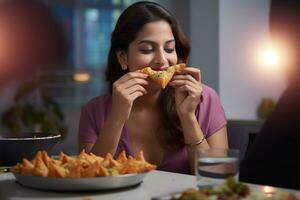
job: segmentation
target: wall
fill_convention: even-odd
[[[270,0],[259,0],[245,1],[227,0],[225,1],[220,1],[220,11],[219,22],[220,26],[219,33],[219,71],[220,69],[219,78],[220,95],[227,117],[233,119],[256,119],[256,109],[262,97],[271,97],[277,100],[279,96],[285,88],[285,77],[281,74],[270,71],[266,72],[262,70],[255,57],[256,48],[266,41],[270,39],[268,29],[268,19]]]
[[[277,100],[286,86],[285,76],[281,72],[275,71],[263,71],[256,58],[257,48],[261,47],[265,42],[270,40],[268,25],[270,0],[261,1],[261,0],[244,1],[230,0],[223,1],[215,0],[188,0],[185,5],[173,3],[171,9],[176,11],[177,15],[175,15],[184,27],[190,37],[191,49],[191,54],[189,64],[200,68],[202,75],[202,81],[216,90],[219,94],[228,119],[234,119],[257,120],[257,109],[262,97],[270,97]],[[189,17],[186,17],[186,13],[189,13]]]
[[[218,36],[219,28],[219,0],[190,0],[190,37],[191,47],[190,66],[200,67],[202,78],[202,82],[214,88],[218,93],[219,89],[219,78],[218,76],[219,72],[219,59],[218,61],[219,53],[218,49],[219,45],[219,40]]]
[[[217,91],[219,91],[219,45],[219,0],[184,0],[186,1],[178,0],[161,0],[157,2],[164,6],[175,16],[183,30],[190,42],[191,46],[191,52],[189,61],[189,65],[200,68],[202,75],[202,81],[213,88]]]

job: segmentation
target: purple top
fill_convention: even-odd
[[[79,127],[79,140],[83,142],[91,143],[95,143],[97,139],[99,133],[100,133],[106,119],[107,115],[111,108],[112,99],[110,94],[108,94],[103,96],[99,96],[92,99],[84,106],[82,108]],[[196,112],[197,119],[206,139],[227,124],[224,111],[217,94],[213,89],[203,84],[203,91],[201,101]],[[183,148],[174,153],[165,154],[163,159],[157,169],[166,171],[189,174],[190,170],[188,158],[187,151],[184,146]],[[127,154],[134,156],[134,155],[128,134],[126,123],[123,128],[118,146],[115,155],[119,155],[122,150],[125,150]]]

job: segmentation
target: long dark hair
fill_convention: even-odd
[[[186,62],[190,51],[190,47],[189,43],[178,24],[175,18],[167,10],[157,3],[151,2],[144,1],[135,3],[130,6],[121,14],[113,31],[111,37],[111,45],[108,57],[108,64],[106,72],[106,79],[109,83],[110,88],[110,92],[112,92],[112,86],[115,81],[128,72],[128,70],[122,70],[121,66],[117,58],[116,52],[121,50],[127,52],[130,43],[136,39],[138,33],[144,25],[151,22],[163,20],[169,23],[170,26],[175,39],[176,47],[176,51],[178,58],[178,63]],[[162,128],[166,134],[162,135],[163,144],[167,144],[166,147],[178,148],[184,144],[184,140],[180,123],[176,110],[173,94],[174,93],[172,88],[166,87],[161,93],[158,103],[159,110],[161,110],[163,127]]]

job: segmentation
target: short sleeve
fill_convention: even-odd
[[[97,134],[94,123],[92,122],[94,121],[91,115],[91,113],[89,113],[88,108],[87,106],[83,106],[81,110],[81,112],[79,124],[79,141],[84,142],[91,143],[95,143],[97,138]]]
[[[221,104],[220,99],[217,93],[211,88],[205,85],[203,85],[203,90],[202,99],[199,105],[196,113],[201,129],[207,139],[209,137],[219,130],[225,126],[226,126],[227,122],[224,110],[222,105]]]
[[[79,141],[84,142],[91,143],[95,143],[102,128],[108,111],[107,111],[110,106],[110,97],[108,96],[101,96],[93,99],[89,101],[86,105],[82,107],[81,112],[79,124],[79,130],[78,137]]]

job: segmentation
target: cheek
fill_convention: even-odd
[[[169,59],[170,61],[169,62],[173,64],[171,65],[177,64],[178,58],[176,52],[172,54]]]
[[[129,70],[131,71],[135,71],[143,68],[149,66],[150,62],[151,64],[152,59],[153,59],[151,54],[147,55],[143,54],[137,54],[139,53],[135,54],[135,56],[130,56],[128,60]]]
[[[136,51],[135,53],[130,52],[128,58],[128,62],[129,70],[131,71],[135,71],[141,69],[145,67],[150,66],[154,59],[154,54],[142,54]],[[177,64],[178,58],[176,52],[175,52],[171,54],[165,54],[165,57],[168,62],[170,66],[173,65]]]

